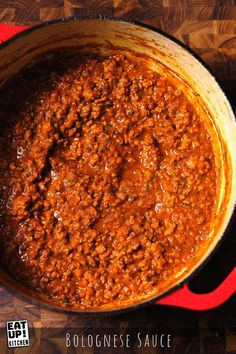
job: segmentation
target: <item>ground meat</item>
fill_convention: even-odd
[[[216,192],[216,178],[214,154],[210,136],[203,122],[183,92],[174,85],[166,73],[155,73],[139,62],[131,61],[119,54],[108,58],[79,57],[51,60],[20,73],[15,81],[9,85],[1,95],[0,180],[0,207],[1,219],[0,260],[3,268],[13,277],[28,287],[45,294],[56,301],[66,303],[81,309],[89,309],[123,304],[127,301],[143,298],[160,287],[163,282],[186,267],[208,235],[215,208]]]

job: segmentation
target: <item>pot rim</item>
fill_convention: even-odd
[[[39,305],[43,308],[63,313],[78,314],[86,316],[91,316],[102,315],[106,316],[111,315],[118,315],[129,311],[133,311],[155,303],[157,301],[173,293],[177,290],[182,287],[201,271],[204,266],[208,263],[225,239],[231,226],[236,209],[236,200],[227,224],[227,226],[214,247],[207,257],[203,260],[197,268],[193,270],[183,279],[178,282],[168,290],[161,294],[157,295],[150,299],[145,300],[132,304],[111,309],[82,310],[57,306],[57,303],[51,305],[51,304],[45,302],[41,302],[39,298],[35,299],[14,288],[7,284],[8,285],[3,284],[4,288],[14,295],[35,305]],[[160,29],[155,27],[138,21],[125,18],[101,15],[90,15],[88,16],[77,16],[65,17],[54,20],[41,23],[32,27],[27,28],[16,34],[7,40],[0,44],[0,51],[9,45],[35,31],[36,30],[60,23],[67,23],[75,21],[91,20],[112,21],[122,22],[140,27],[159,34],[173,42],[186,51],[197,60],[199,64],[203,66],[210,74],[216,85],[220,89],[227,104],[230,109],[236,123],[236,118],[232,107],[222,87],[222,86],[216,78],[212,70],[204,60],[189,47],[185,44],[171,35]],[[6,276],[13,280],[10,276]]]

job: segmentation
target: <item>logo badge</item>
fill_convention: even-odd
[[[28,321],[26,320],[19,320],[17,321],[9,321],[8,320],[6,329],[7,329],[8,348],[13,348],[29,346],[29,340]]]

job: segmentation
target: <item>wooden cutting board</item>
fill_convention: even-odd
[[[0,0],[0,22],[5,22],[15,24],[33,25],[43,21],[47,21],[66,16],[103,15],[121,17],[137,20],[162,29],[188,45],[207,62],[219,78],[229,79],[236,78],[236,0],[112,0],[34,0],[20,0],[12,1]]]

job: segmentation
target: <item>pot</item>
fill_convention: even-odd
[[[228,101],[214,77],[196,55],[188,48],[166,34],[149,26],[120,19],[99,17],[95,18],[79,18],[75,17],[49,22],[26,30],[3,43],[0,47],[0,88],[20,70],[26,66],[39,61],[47,53],[55,50],[75,47],[84,52],[93,52],[104,55],[110,55],[118,52],[131,57],[138,57],[154,70],[157,70],[157,62],[165,68],[172,71],[173,76],[186,88],[189,99],[194,103],[200,113],[204,113],[206,123],[211,134],[216,156],[216,165],[220,176],[219,180],[216,217],[212,223],[211,232],[207,241],[199,251],[195,260],[181,272],[175,275],[164,284],[156,295],[121,307],[99,309],[95,313],[107,313],[125,310],[151,303],[163,304],[195,309],[208,309],[219,305],[236,291],[236,267],[224,282],[211,294],[198,295],[193,293],[188,289],[187,282],[206,262],[216,249],[219,244],[232,217],[236,201],[236,128],[235,117]],[[0,269],[0,280],[2,285],[29,300],[56,310],[90,313],[95,311],[82,311],[71,308],[67,305],[56,304],[48,299],[42,294],[38,294],[18,283]]]

